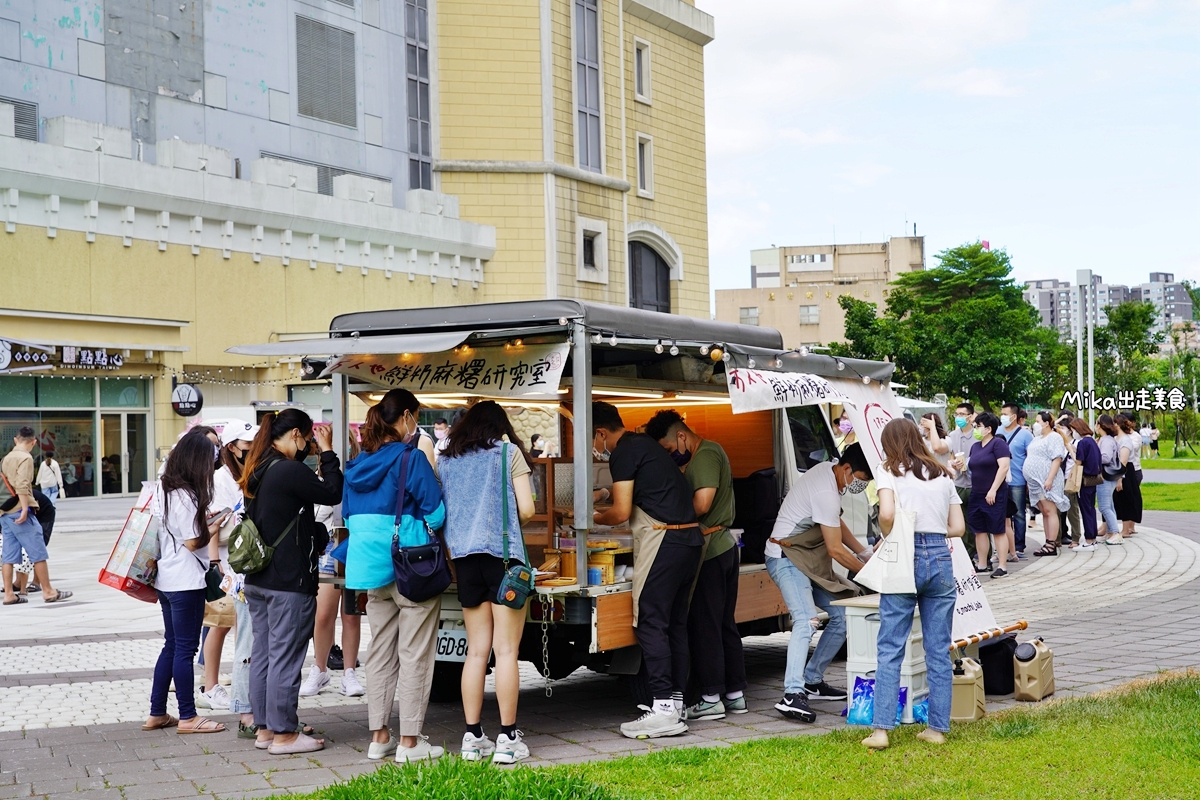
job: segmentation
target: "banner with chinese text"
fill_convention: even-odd
[[[330,362],[324,374],[339,373],[387,388],[403,388],[416,393],[461,393],[501,397],[518,397],[526,395],[554,395],[558,390],[569,348],[567,343],[553,345],[526,345],[506,347],[462,348],[448,352],[424,354],[347,355]]]
[[[807,373],[776,372],[745,368],[730,368],[727,375],[730,400],[733,413],[742,413],[830,402],[840,402],[846,398],[827,379]]]

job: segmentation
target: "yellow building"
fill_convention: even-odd
[[[885,305],[889,284],[901,273],[924,269],[924,237],[894,237],[883,243],[844,245],[823,245],[770,248],[751,251],[751,288],[715,291],[717,320],[771,327],[781,331],[786,347],[821,345],[844,339],[845,313],[837,302],[844,295],[875,304],[881,313]]]
[[[255,360],[225,353],[234,344],[304,338],[326,330],[332,316],[353,311],[548,297],[573,297],[701,316],[709,309],[702,48],[712,37],[713,19],[681,0],[531,0],[484,7],[455,0],[408,0],[395,6],[354,0],[324,9],[272,8],[286,36],[272,37],[251,9],[237,26],[201,4],[164,23],[181,44],[133,70],[118,47],[93,47],[98,32],[60,31],[34,17],[21,23],[79,59],[0,72],[0,273],[7,290],[0,309],[0,442],[29,423],[75,477],[70,495],[135,493],[190,420],[172,411],[171,392],[177,382],[198,386],[208,414],[253,415],[251,403],[296,402],[318,415],[329,406],[323,386],[301,383],[298,359]],[[339,56],[347,83],[313,87]]]

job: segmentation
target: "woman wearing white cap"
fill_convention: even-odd
[[[241,577],[232,572],[228,564],[228,535],[241,519],[244,505],[241,490],[237,483],[241,470],[241,462],[259,427],[238,419],[224,426],[220,435],[221,444],[214,481],[214,508],[232,510],[219,535],[211,538],[208,547],[210,563],[218,566],[226,580],[223,584],[228,596],[217,603],[232,603],[239,630],[234,642],[244,639],[241,629],[249,630],[249,614],[244,602],[240,604],[244,608],[238,609],[237,595],[241,590]],[[229,630],[226,619],[212,613],[213,605],[206,606],[208,633],[204,641],[204,678],[202,692],[197,698],[197,705],[217,710],[231,709],[231,696],[219,682],[219,671],[224,643]],[[239,668],[245,666],[235,661],[235,676]],[[249,711],[248,699],[244,704],[245,712]],[[247,692],[248,679],[242,688]],[[246,625],[239,624],[244,616]]]

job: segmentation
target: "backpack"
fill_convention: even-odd
[[[247,512],[244,518],[230,533],[228,546],[230,567],[236,572],[246,576],[263,571],[269,563],[275,550],[299,520],[299,513],[270,546],[265,543],[256,525],[251,518],[251,509],[247,506]],[[276,460],[269,465],[259,486],[260,491],[265,481],[266,473],[280,460]]]

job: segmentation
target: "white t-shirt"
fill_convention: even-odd
[[[951,478],[943,475],[927,481],[906,472],[899,477],[882,467],[875,473],[878,490],[889,489],[894,492],[897,505],[907,511],[916,513],[915,532],[948,534],[948,512],[951,505],[962,505]]]
[[[228,566],[228,536],[244,516],[244,504],[242,491],[227,466],[223,466],[214,474],[214,491],[213,510],[228,508],[234,512],[227,519],[220,532],[221,538],[225,540],[225,544],[219,547],[219,556],[225,566]]]
[[[1141,437],[1141,442],[1142,446],[1148,446],[1152,438],[1152,430],[1148,426],[1142,427],[1139,432]]]
[[[160,552],[155,588],[164,592],[186,591],[205,588],[205,574],[208,568],[208,557],[206,550],[192,551],[187,549],[182,541],[200,537],[196,525],[196,503],[185,490],[174,490],[166,499],[166,517],[163,513],[162,490],[156,492],[153,504],[154,516],[160,519],[158,538]]]
[[[822,462],[800,475],[783,501],[770,538],[783,539],[816,525],[840,528],[841,520],[841,497],[838,491],[832,462]],[[783,558],[782,548],[769,540],[765,547],[765,557]]]

